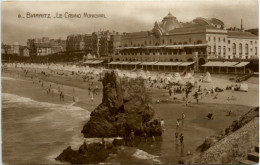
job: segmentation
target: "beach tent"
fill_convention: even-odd
[[[186,79],[188,79],[192,77],[192,74],[190,73],[186,73],[184,77]]]
[[[249,92],[248,91],[248,84],[243,83],[243,84],[240,85],[239,91]]]
[[[175,80],[177,81],[181,81],[182,79],[179,73],[175,73],[174,76]]]
[[[199,84],[200,85],[198,80],[195,80],[194,85],[195,88],[198,88]]]
[[[194,77],[192,77],[188,79],[190,80],[186,81],[190,83],[193,85],[195,84],[195,80]]]
[[[207,72],[203,79],[203,82],[209,82],[207,83],[212,82],[211,76],[209,72]]]

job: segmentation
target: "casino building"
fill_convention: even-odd
[[[258,58],[258,36],[252,34],[244,31],[241,22],[241,29],[227,29],[224,23],[220,20],[215,18],[207,19],[199,17],[189,22],[183,23],[178,21],[170,12],[161,22],[155,22],[154,26],[152,30],[129,33],[125,33],[122,37],[121,44],[116,50],[118,50],[112,56],[111,62],[109,64],[113,69],[114,65],[127,68],[127,64],[131,68],[135,68],[138,66],[147,69],[161,69],[166,70],[179,69],[179,67],[189,68],[190,67],[196,70],[210,59],[243,59]]]

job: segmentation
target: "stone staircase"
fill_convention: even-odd
[[[243,164],[258,164],[259,162],[259,145],[258,145],[254,147],[254,152],[252,152],[248,153],[248,157],[247,160],[243,160],[238,163]]]

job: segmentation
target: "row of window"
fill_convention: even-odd
[[[50,52],[52,50],[46,49],[37,49],[39,53],[40,52]]]
[[[217,42],[215,41],[218,40],[218,42],[223,42],[221,41],[226,42],[226,38],[225,37],[221,38],[223,37],[213,37],[213,42]],[[208,40],[206,40],[210,42],[211,41],[211,37],[209,36],[208,35]],[[219,39],[216,39],[217,38]]]
[[[187,45],[188,43],[188,42],[173,42],[171,38],[170,40],[170,44],[177,45]],[[148,42],[145,40],[144,44],[133,44],[133,42],[130,43],[130,47],[131,46],[135,47],[146,46]],[[197,41],[192,44],[202,44],[202,41],[201,40],[197,40]],[[157,42],[153,45],[157,46],[161,45],[160,44],[159,42]],[[164,44],[165,44],[165,40],[163,40],[162,39],[161,44]],[[128,44],[124,44],[124,47],[128,47]],[[151,45],[151,39],[149,42],[149,45]],[[191,39],[189,39],[189,43],[190,43],[191,43]]]
[[[215,54],[216,50],[216,46],[213,46],[213,50],[212,51],[211,46],[208,46],[208,53],[211,54]],[[232,47],[233,53],[233,55],[236,55],[237,54],[236,49],[236,45],[237,44],[233,43]],[[248,44],[245,44],[245,49],[244,47],[245,51],[245,55],[248,55],[249,51],[249,47]],[[240,42],[239,47],[239,55],[242,55],[242,49],[243,51],[242,45]],[[221,46],[218,46],[218,49],[217,54],[220,55],[221,55]],[[223,55],[227,54],[226,53],[226,48],[227,47],[223,46]],[[255,47],[255,55],[257,55],[257,47]],[[253,50],[251,47],[250,51],[252,52]],[[230,53],[230,48],[228,50]]]
[[[233,55],[236,55],[236,45],[234,42],[232,45]],[[244,47],[245,51],[245,53],[247,56],[249,52],[249,48],[248,44],[245,44],[245,49]],[[239,45],[239,55],[242,55],[242,52],[243,48],[241,42]],[[255,47],[255,55],[257,55],[257,47]],[[252,52],[253,50],[251,47],[250,51]]]
[[[135,52],[123,52],[119,54],[121,55],[163,55],[161,54],[166,55],[192,55],[192,52],[188,52],[179,50],[175,51],[171,51],[165,52],[158,53],[160,52],[137,52],[139,53]],[[205,51],[198,51],[198,55],[203,54],[205,54]],[[115,55],[117,55],[116,53]]]
[[[216,42],[218,39],[218,42],[223,42],[221,41],[226,42],[226,38],[224,37],[212,37],[213,38],[213,42]],[[210,42],[211,41],[211,37],[210,36],[208,36],[208,40],[206,40]],[[253,41],[250,41],[250,45],[253,45]],[[230,40],[228,40],[228,44],[230,44]],[[257,41],[255,41],[255,44],[257,44]]]

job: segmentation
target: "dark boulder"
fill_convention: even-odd
[[[104,162],[108,155],[113,152],[113,145],[104,145],[100,143],[95,143],[87,144],[85,143],[79,147],[79,150],[72,150],[70,146],[63,151],[56,159],[57,160],[63,162],[69,162],[72,164],[97,164],[101,162]]]

